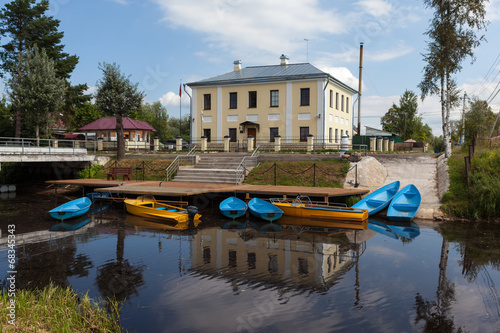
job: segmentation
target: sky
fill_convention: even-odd
[[[64,52],[79,56],[79,62],[71,78],[73,84],[87,83],[91,94],[102,77],[99,62],[115,63],[146,94],[145,101],[151,103],[160,101],[170,116],[179,117],[189,113],[189,97],[184,91],[179,99],[179,85],[233,71],[234,60],[242,60],[242,66],[278,65],[282,54],[288,55],[290,64],[308,62],[358,90],[360,42],[364,42],[362,81],[361,124],[381,129],[380,119],[407,89],[420,95],[419,85],[425,65],[422,54],[426,52],[426,34],[433,11],[424,7],[423,1],[399,0],[359,0],[355,1],[307,0],[50,0],[50,8],[47,14],[61,21],[59,31],[64,32]],[[486,40],[475,51],[476,60],[467,59],[462,63],[463,69],[455,77],[459,87],[470,98],[492,99],[500,80],[500,9],[500,0],[490,0],[487,6],[489,25],[484,33]],[[435,95],[419,102],[419,114],[432,129],[435,135],[442,135],[440,101]],[[494,113],[500,111],[500,95],[490,102]],[[461,119],[462,108],[458,108],[451,113],[451,120]],[[357,105],[354,105],[355,117],[353,123],[357,124]]]

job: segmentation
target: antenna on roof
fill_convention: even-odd
[[[304,41],[306,41],[306,60],[307,64],[309,62],[308,59],[308,47],[309,39],[305,38],[304,37]]]

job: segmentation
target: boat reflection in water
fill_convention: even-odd
[[[190,229],[195,228],[201,223],[201,219],[196,219],[193,221],[186,221],[180,222],[172,221],[161,219],[150,218],[127,214],[125,220],[127,224],[135,227],[141,229],[154,229],[163,230],[182,231]]]
[[[296,289],[322,292],[334,285],[338,278],[355,266],[359,257],[365,251],[365,241],[376,233],[367,229],[368,221],[356,224],[339,221],[323,221],[319,224],[310,219],[283,216],[280,220],[272,223],[250,218],[230,229],[227,223],[222,224],[224,228],[202,228],[191,240],[191,273],[202,278],[224,277],[234,283],[247,283],[259,287],[263,285],[287,289]],[[356,227],[349,229],[345,226]]]
[[[395,239],[413,239],[420,235],[420,229],[418,225],[413,222],[404,222],[390,221],[386,222],[378,219],[370,218],[368,224],[368,228],[386,236]]]

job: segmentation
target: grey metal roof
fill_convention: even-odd
[[[357,91],[346,85],[329,74],[320,70],[309,63],[302,63],[298,64],[275,65],[267,66],[252,66],[237,70],[232,71],[227,73],[187,84],[189,87],[220,85],[251,83],[265,82],[282,81],[318,78],[323,78],[328,79],[343,87],[354,94],[358,92]]]

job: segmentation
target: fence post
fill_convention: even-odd
[[[91,161],[89,161],[89,180],[91,177],[91,165],[92,167]]]
[[[313,163],[313,187],[317,186],[316,185],[316,180],[315,182],[316,176],[316,163]]]
[[[274,166],[274,184],[276,187],[277,183],[277,166],[275,161]]]
[[[468,190],[468,194],[470,189],[469,186],[470,186],[469,179],[469,174],[470,162],[470,158],[469,156],[465,156],[464,158],[465,164],[465,169],[467,184]]]
[[[354,186],[356,189],[359,185],[358,180],[358,164],[356,164],[355,167],[355,182]]]

